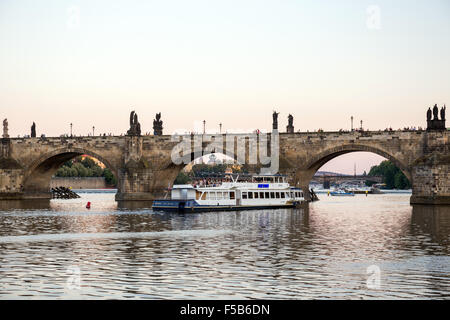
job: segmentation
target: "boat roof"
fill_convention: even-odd
[[[192,185],[188,184],[181,184],[179,185],[173,185],[172,189],[194,189],[194,187]]]

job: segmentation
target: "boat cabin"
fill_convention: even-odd
[[[171,196],[172,199],[177,200],[195,199],[196,195],[196,191],[192,185],[185,184],[183,185],[174,185],[172,189]]]

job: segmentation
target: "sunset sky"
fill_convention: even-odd
[[[425,112],[430,105],[450,103],[450,0],[412,1],[195,1],[50,1],[0,0],[0,118],[8,118],[10,136],[30,134],[30,126],[35,120],[38,135],[56,136],[69,132],[72,122],[74,135],[91,133],[94,125],[96,133],[125,133],[128,128],[129,112],[137,111],[143,132],[151,131],[154,114],[161,111],[165,135],[180,130],[191,131],[205,119],[208,131],[218,131],[220,122],[224,131],[270,130],[273,110],[280,112],[279,125],[285,129],[289,112],[293,115],[295,130],[305,131],[350,129],[350,116],[355,117],[355,127],[363,120],[363,128],[374,130],[390,127],[425,126]],[[328,163],[325,170],[353,173],[354,162],[358,162],[357,171],[362,172],[382,159],[374,154],[354,153]]]

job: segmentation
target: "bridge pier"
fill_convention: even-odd
[[[142,137],[138,136],[128,136],[125,149],[123,161],[124,165],[118,169],[118,191],[115,197],[116,201],[152,201],[159,198],[164,198],[167,194],[169,186],[171,187],[180,169],[179,167],[172,165],[164,167],[165,162],[153,161],[143,156],[143,150],[144,146]]]
[[[115,197],[116,201],[151,201],[169,196],[168,189],[171,188],[174,181],[180,169],[171,168],[162,170],[155,170],[151,168],[136,168],[130,169],[129,167],[119,171],[118,187],[118,191]]]
[[[305,200],[308,201],[312,200],[311,199],[311,195],[309,187],[310,182],[316,171],[312,170],[305,170],[297,169],[288,173],[287,174],[287,178],[289,183],[293,186],[301,188],[303,192]]]
[[[440,153],[436,152],[428,156],[423,157],[415,161],[412,171],[412,188],[413,192],[410,201],[411,204],[450,205],[450,154],[446,153]]]

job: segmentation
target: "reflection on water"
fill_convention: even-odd
[[[450,241],[450,206],[433,206],[417,205],[413,207],[411,222],[411,233],[419,236],[423,234],[428,235],[433,242],[439,244],[441,248],[445,249],[445,254],[450,255]]]
[[[50,208],[50,200],[46,199],[36,199],[32,200],[4,200],[0,201],[0,211],[10,210],[17,209],[46,209]]]
[[[409,206],[409,195],[393,194],[339,198],[322,196],[321,201],[311,204],[309,208],[230,212],[217,212],[192,214],[154,213],[145,204],[143,209],[114,202],[114,194],[100,194],[88,193],[78,199],[50,201],[46,206],[15,205],[7,208],[5,202],[0,210],[0,298],[157,298],[265,298],[270,299],[339,298],[351,299],[396,298],[445,298],[450,296],[450,207]],[[379,288],[367,288],[367,267],[377,265],[381,271]],[[71,282],[79,272],[79,288]],[[90,211],[84,207],[87,201],[93,202]]]
[[[121,201],[117,203],[118,207],[118,208],[123,209],[133,210],[146,209],[150,209],[152,206],[153,201]]]

